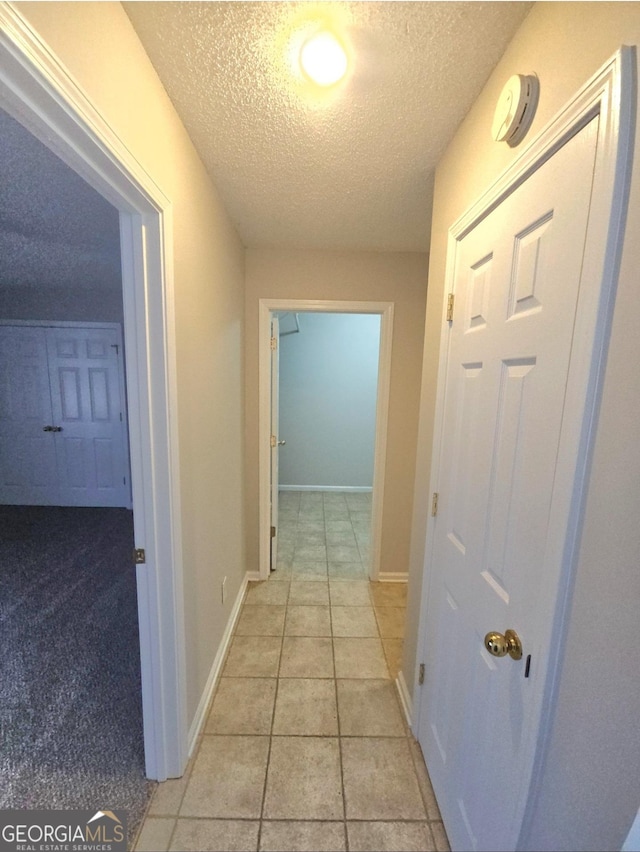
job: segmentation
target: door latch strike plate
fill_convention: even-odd
[[[447,300],[447,306],[446,321],[449,322],[453,321],[454,303],[455,298],[453,293],[449,293]]]
[[[141,548],[135,548],[134,551],[134,564],[146,564],[146,556],[145,549]]]
[[[438,492],[434,492],[432,498],[431,515],[435,517],[437,515],[438,505],[438,499],[439,495]]]
[[[270,530],[271,538],[275,538],[276,534],[276,528],[275,526],[271,526]]]

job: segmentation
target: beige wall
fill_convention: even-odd
[[[189,722],[194,714],[245,571],[243,507],[243,306],[244,250],[210,180],[126,16],[119,3],[44,3],[20,3],[17,7],[59,57],[124,143],[172,202],[174,219],[175,289],[179,433],[182,504],[188,706]],[[227,604],[221,605],[220,584],[227,575]]]
[[[637,365],[640,361],[638,270],[640,266],[640,149],[637,145],[625,244],[587,503],[583,534],[558,700],[540,787],[522,848],[564,850],[620,849],[640,802],[638,719],[640,715],[640,679],[637,674],[636,650],[640,645],[639,601],[640,505],[640,394]],[[495,104],[504,82],[514,73],[538,73],[541,88],[540,103],[529,138],[538,132],[589,77],[623,44],[638,44],[640,37],[640,3],[536,3],[441,160],[437,173],[430,263],[414,527],[411,555],[410,603],[403,669],[409,685],[413,680],[428,495],[423,483],[428,482],[448,228],[521,151],[491,141],[490,130]],[[634,649],[630,658],[622,648]]]
[[[266,249],[247,250],[246,273],[246,386],[247,552],[249,569],[257,571],[259,558],[258,521],[258,306],[260,298],[370,301],[390,301],[394,303],[394,321],[387,454],[385,474],[381,562],[381,572],[407,572],[408,565],[417,425],[428,257],[418,253],[339,252]]]

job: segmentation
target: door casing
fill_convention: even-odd
[[[270,518],[271,532],[270,571],[275,570],[277,563],[278,539],[279,473],[279,354],[280,343],[279,320],[276,316],[271,315],[271,338],[272,342],[271,357],[271,371],[270,398],[271,420],[270,429],[271,443],[276,438],[275,445],[271,447],[270,482],[270,503],[271,507]],[[275,339],[275,346],[272,344]]]
[[[158,780],[183,775],[187,760],[187,722],[176,388],[172,213],[171,202],[131,154],[124,143],[32,27],[12,5],[2,2],[0,6],[0,105],[110,202],[120,212],[120,229],[131,472],[136,548],[144,548],[147,563],[136,566],[140,641],[143,720],[146,776]]]
[[[390,381],[394,304],[390,302],[364,302],[331,300],[327,301],[280,299],[259,299],[259,525],[259,579],[269,578],[270,556],[270,497],[271,375],[271,352],[270,348],[271,326],[271,314],[277,311],[368,314],[379,314],[381,319],[378,391],[376,410],[376,429],[372,505],[372,559],[370,575],[371,580],[380,580],[380,569],[382,522]]]
[[[594,177],[592,205],[586,243],[583,282],[599,302],[585,305],[585,313],[591,317],[577,335],[572,359],[585,367],[573,373],[567,388],[566,407],[569,426],[560,449],[560,467],[571,451],[577,454],[576,473],[570,486],[568,522],[563,532],[562,569],[557,604],[550,629],[554,639],[546,659],[536,661],[544,681],[540,724],[530,757],[530,779],[523,786],[522,821],[517,849],[525,842],[542,775],[559,683],[559,673],[567,627],[573,577],[579,542],[598,409],[600,401],[618,271],[622,249],[631,171],[635,122],[634,108],[635,49],[623,46],[585,85],[567,105],[540,132],[506,170],[478,200],[449,230],[445,293],[452,292],[457,244],[485,216],[594,117],[599,116],[599,135]],[[428,518],[424,574],[418,633],[418,651],[414,677],[413,733],[417,736],[426,704],[419,682],[419,668],[430,652],[426,637],[426,623],[433,556],[433,518]],[[429,493],[438,492],[444,419],[444,395],[447,361],[448,335],[445,331],[441,338],[431,476]],[[578,436],[577,450],[567,444],[570,435]],[[442,312],[442,327],[446,329],[446,302]],[[581,418],[572,412],[585,412]]]

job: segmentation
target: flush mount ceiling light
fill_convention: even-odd
[[[304,42],[300,51],[300,65],[306,76],[319,86],[328,87],[340,81],[346,73],[348,61],[346,52],[336,37],[329,31],[323,30],[316,33]]]

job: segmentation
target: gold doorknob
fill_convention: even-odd
[[[518,635],[513,629],[507,629],[504,635],[498,632],[490,632],[486,634],[484,641],[485,647],[489,653],[496,657],[502,657],[508,654],[515,660],[521,660],[523,653],[522,644]]]

